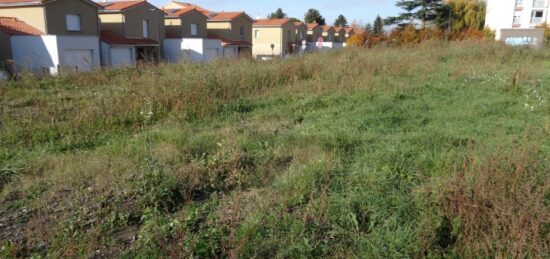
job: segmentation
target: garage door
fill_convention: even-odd
[[[113,67],[117,67],[133,65],[134,64],[133,59],[133,54],[132,56],[133,49],[131,48],[111,48],[110,50],[111,64]]]
[[[61,66],[68,69],[79,71],[88,71],[92,69],[93,65],[93,58],[91,49],[87,49],[83,50],[64,50],[63,53],[62,63]]]
[[[209,48],[205,49],[204,56],[205,61],[209,61],[217,58],[219,54],[218,53],[218,49],[216,48],[207,49]]]

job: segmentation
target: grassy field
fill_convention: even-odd
[[[347,49],[279,61],[221,61],[206,65],[188,64],[115,70],[37,80],[30,77],[0,87],[0,258],[23,257],[82,257],[101,258],[209,257],[302,258],[306,257],[369,258],[424,257],[494,257],[527,258],[550,257],[550,49],[532,50],[481,42],[442,43],[429,42],[416,47],[360,49]]]

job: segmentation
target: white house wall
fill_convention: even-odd
[[[12,36],[11,40],[13,59],[15,62],[18,70],[24,70],[36,73],[47,73],[56,74],[59,63],[59,57],[56,36],[50,35],[44,36]]]
[[[164,56],[166,61],[172,63],[176,63],[184,61],[207,62],[222,55],[223,51],[221,41],[217,40],[205,39],[186,38],[182,39],[164,39]],[[214,52],[217,54],[212,54]]]

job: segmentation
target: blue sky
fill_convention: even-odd
[[[303,19],[304,13],[310,8],[318,9],[325,18],[328,24],[332,24],[339,14],[344,14],[350,24],[354,20],[364,23],[372,22],[378,13],[382,18],[396,14],[400,11],[394,5],[396,0],[277,0],[279,1],[266,0],[179,0],[181,1],[193,3],[215,11],[239,11],[244,10],[253,18],[265,18],[269,13],[274,12],[279,6],[291,17]],[[168,1],[168,0],[148,0],[159,7]]]

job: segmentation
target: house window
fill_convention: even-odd
[[[547,1],[543,0],[534,0],[533,5],[534,8],[544,8],[545,6],[545,2]]]
[[[149,21],[147,20],[143,20],[142,22],[142,26],[143,38],[149,38]]]
[[[260,31],[259,30],[255,30],[255,38],[258,39],[260,38]]]
[[[540,10],[534,10],[536,11],[532,11],[531,19],[531,23],[534,24],[539,24],[543,22],[543,19],[544,11]]]
[[[198,24],[191,24],[191,35],[193,36],[197,36],[198,34]]]
[[[81,31],[81,19],[80,15],[76,15],[71,14],[67,15],[66,16],[66,27],[67,31]]]
[[[244,40],[244,33],[245,29],[244,26],[241,26],[240,29],[240,40]]]
[[[513,19],[513,23],[514,25],[518,25],[521,24],[521,17],[519,12],[516,12],[514,15]]]
[[[516,0],[516,7],[522,7],[523,5],[523,0]]]

